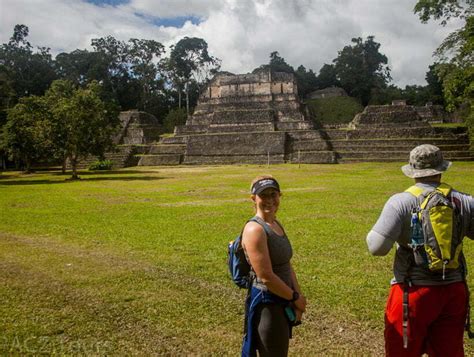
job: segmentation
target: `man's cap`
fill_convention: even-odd
[[[269,188],[273,188],[280,192],[280,188],[278,183],[275,179],[271,178],[265,178],[257,181],[253,184],[251,190],[251,194],[256,195],[260,194],[262,192],[266,189]]]
[[[443,173],[445,171],[451,166],[451,162],[444,159],[441,150],[436,146],[428,144],[424,144],[416,147],[410,152],[409,160],[409,164],[402,166],[401,171],[407,176],[411,178],[418,178],[432,176]]]

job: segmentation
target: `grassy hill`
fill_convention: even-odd
[[[345,124],[351,121],[357,113],[362,112],[363,106],[355,99],[351,97],[333,97],[329,98],[322,98],[305,100],[313,120],[322,125],[329,124]]]
[[[275,165],[270,167],[253,165],[218,166],[140,167],[100,173],[80,172],[82,180],[72,181],[58,172],[44,172],[28,175],[12,172],[0,172],[0,355],[62,355],[213,356],[238,355],[242,336],[244,291],[240,290],[229,280],[226,263],[227,243],[239,233],[244,223],[254,213],[248,190],[251,179],[259,174],[270,173],[279,179],[283,193],[279,217],[295,249],[292,262],[308,301],[308,310],[302,325],[294,330],[289,352],[295,356],[383,356],[383,313],[391,275],[393,252],[385,257],[371,257],[367,250],[365,238],[389,196],[408,187],[412,182],[400,173],[400,163],[365,163],[338,165]],[[463,192],[474,192],[474,163],[455,162],[445,176],[446,181]],[[474,263],[474,242],[467,241],[464,249],[469,262]],[[466,355],[474,355],[474,342],[466,340]]]

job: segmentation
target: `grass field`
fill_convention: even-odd
[[[12,171],[0,173],[0,355],[48,354],[121,355],[239,355],[245,292],[232,285],[226,270],[226,249],[228,241],[235,237],[253,212],[248,192],[251,179],[258,174],[271,173],[279,179],[284,194],[278,218],[284,225],[294,247],[293,263],[303,289],[309,300],[308,312],[303,325],[295,330],[290,349],[292,355],[318,356],[337,355],[383,355],[383,310],[391,276],[392,252],[386,257],[371,257],[367,252],[365,237],[389,195],[407,188],[412,182],[401,174],[398,163],[336,165],[290,165],[260,166],[168,167],[136,168],[100,173],[82,172],[80,181],[67,181],[68,175],[42,172],[26,176]],[[462,191],[474,192],[474,163],[457,163],[445,174],[445,181]],[[464,250],[472,266],[474,259],[473,243],[468,242]],[[467,353],[474,353],[474,344],[466,341]]]

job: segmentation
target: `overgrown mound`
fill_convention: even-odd
[[[314,121],[322,125],[347,124],[352,121],[352,120],[356,114],[362,112],[364,108],[357,100],[351,97],[344,96],[342,97],[334,97],[326,98],[308,99],[306,102],[311,116]]]

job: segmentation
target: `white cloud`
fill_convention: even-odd
[[[380,51],[388,57],[394,83],[403,86],[407,84],[424,84],[424,77],[429,65],[433,62],[432,54],[435,49],[458,22],[450,27],[444,28],[437,23],[421,24],[417,16],[412,11],[415,1],[411,0],[246,0],[134,0],[119,6],[97,6],[83,1],[63,0],[0,0],[0,42],[7,43],[15,24],[26,24],[30,29],[30,42],[34,45],[51,47],[54,54],[79,48],[90,48],[90,39],[110,35],[125,41],[132,37],[158,40],[168,47],[185,36],[200,36],[208,42],[211,54],[222,59],[222,69],[237,73],[245,73],[262,64],[267,63],[270,52],[277,50],[294,68],[301,64],[317,73],[324,63],[330,63],[344,46],[349,45],[352,38],[374,35],[377,42],[381,43]],[[148,20],[154,18],[190,17],[201,18],[199,25],[188,22],[181,28],[157,26]]]

